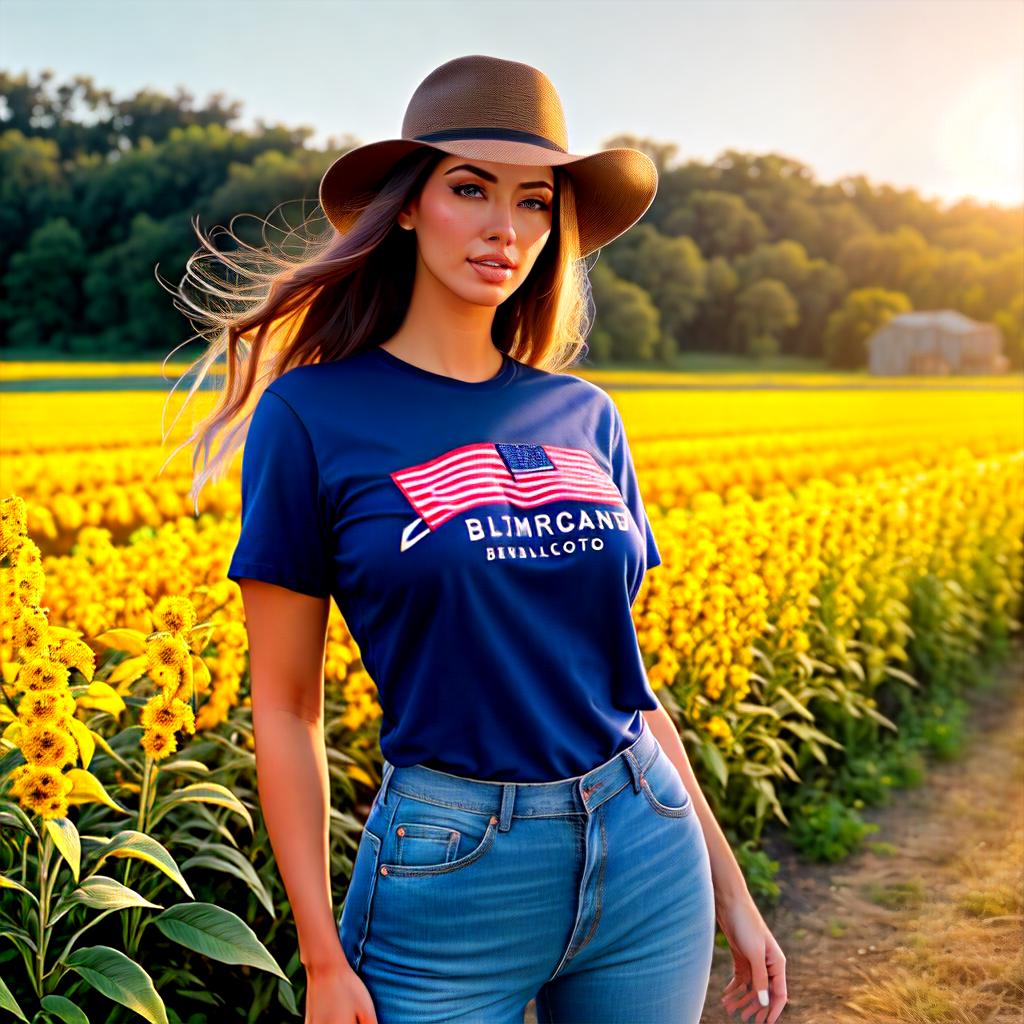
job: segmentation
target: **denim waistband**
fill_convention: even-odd
[[[610,759],[580,776],[540,783],[508,782],[479,780],[455,775],[421,765],[395,766],[385,759],[378,799],[385,804],[389,792],[482,814],[499,816],[499,831],[507,831],[512,817],[531,817],[593,810],[630,783],[638,794],[641,787],[640,779],[657,756],[660,744],[641,715],[642,728],[640,735],[631,745]]]

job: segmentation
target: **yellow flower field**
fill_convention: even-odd
[[[808,706],[827,699],[852,715],[892,729],[874,694],[883,682],[901,678],[909,687],[925,653],[953,669],[976,654],[986,633],[999,636],[1015,628],[1021,605],[1024,519],[1024,426],[1020,395],[1002,390],[918,391],[624,390],[612,392],[621,410],[664,564],[647,575],[633,612],[652,685],[684,723],[705,764],[724,788],[737,770],[746,774],[758,823],[771,815],[785,819],[777,787],[796,778],[800,750],[821,761],[836,741],[819,728]],[[239,589],[223,577],[237,536],[239,458],[226,479],[203,490],[199,517],[192,516],[190,451],[168,457],[185,434],[181,423],[161,446],[161,416],[168,428],[182,401],[159,392],[4,393],[0,495],[18,494],[26,502],[27,532],[42,550],[50,622],[92,638],[120,628],[151,632],[153,602],[166,595],[188,596],[200,621],[214,624],[194,724],[199,731],[217,727],[246,699],[245,637]],[[344,710],[338,725],[345,748],[372,756],[380,709],[354,640],[332,604],[326,663],[327,686]],[[924,614],[938,622],[934,632],[912,637]],[[184,411],[191,421],[206,410],[209,394]],[[14,661],[10,635],[2,635],[3,660]]]

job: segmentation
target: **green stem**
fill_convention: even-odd
[[[156,761],[147,756],[145,760],[137,820],[137,831],[145,832],[150,808],[155,790]],[[139,937],[139,919],[143,908],[135,907],[129,909],[123,917],[124,922],[124,942],[126,955],[135,958]],[[126,864],[124,884],[127,885],[130,864]]]
[[[45,961],[45,940],[48,918],[49,902],[47,894],[49,871],[49,862],[52,846],[52,842],[48,833],[43,825],[41,832],[39,859],[39,889],[38,928],[34,983],[37,997],[42,998]]]

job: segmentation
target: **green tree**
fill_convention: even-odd
[[[67,352],[72,346],[72,338],[82,331],[81,319],[82,309],[81,282],[87,262],[86,250],[82,238],[65,218],[55,218],[33,232],[24,251],[13,255],[3,281],[5,297],[0,307],[0,320],[4,323],[7,344],[20,348],[46,347],[56,352]]]
[[[829,317],[824,338],[824,351],[828,365],[841,369],[858,369],[867,365],[867,339],[879,328],[896,315],[911,311],[913,307],[908,297],[901,293],[880,288],[856,289],[847,296],[841,308]]]
[[[778,337],[798,322],[799,310],[796,301],[783,282],[767,278],[763,278],[743,288],[737,296],[732,328],[737,350],[749,353],[771,354],[778,350]]]
[[[597,313],[588,343],[593,360],[638,361],[649,360],[654,356],[661,339],[661,332],[658,310],[644,289],[632,282],[621,279],[600,259],[589,274]]]
[[[731,259],[750,250],[768,237],[767,229],[757,213],[748,208],[742,197],[724,192],[711,190],[698,190],[689,197],[685,205],[671,212],[665,219],[664,232],[671,236],[687,235],[695,241],[705,258],[721,255]]]
[[[1004,353],[1007,357],[1011,368],[1018,370],[1024,369],[1024,292],[1019,292],[1006,308],[997,312],[993,318],[996,325],[1002,332],[1004,343]]]
[[[18,130],[10,129],[0,134],[0,236],[5,240],[0,249],[0,278],[5,274],[12,254],[26,245],[30,234],[48,220],[60,215],[62,207],[66,205],[68,194],[59,161],[59,152],[54,141],[42,138],[28,138]]]
[[[688,237],[667,238],[649,224],[640,224],[612,244],[606,254],[607,262],[619,277],[637,284],[646,291],[659,311],[663,332],[681,343],[706,296],[706,265],[696,244]]]

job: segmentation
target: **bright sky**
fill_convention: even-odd
[[[61,80],[82,72],[120,96],[147,85],[171,92],[180,84],[201,99],[218,90],[244,103],[244,118],[314,126],[318,143],[350,133],[361,142],[398,136],[406,104],[417,85],[436,66],[458,55],[482,53],[533,64],[550,76],[563,100],[573,152],[592,152],[615,134],[631,133],[678,146],[678,158],[711,161],[727,148],[783,154],[809,165],[820,183],[860,172],[875,182],[914,188],[928,198],[1024,203],[1024,0],[586,0],[437,0],[338,2],[334,0],[0,0],[0,66],[14,72],[52,68]]]

